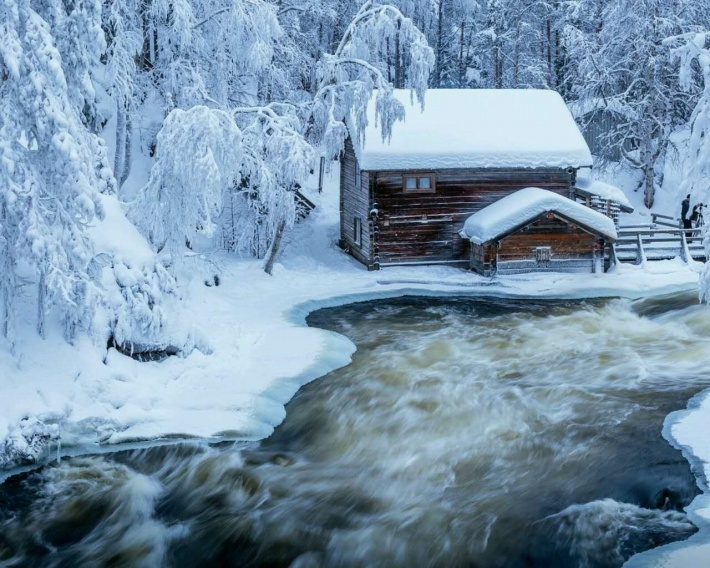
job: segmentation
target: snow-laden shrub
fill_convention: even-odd
[[[153,340],[160,336],[167,321],[163,303],[166,295],[173,294],[176,288],[175,280],[160,262],[156,262],[153,266],[143,267],[132,267],[124,262],[116,261],[105,270],[104,283],[106,288],[105,303],[109,316],[108,329],[115,342],[121,344],[132,342]]]
[[[221,212],[223,191],[233,183],[242,159],[242,134],[230,113],[198,106],[186,111],[176,109],[168,115],[158,136],[156,160],[148,183],[143,189],[130,210],[130,217],[159,252],[163,250],[180,258],[179,252],[192,242],[198,234],[212,235],[215,228],[215,220]]]

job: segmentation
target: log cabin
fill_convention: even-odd
[[[537,188],[525,188],[509,195],[468,218],[461,232],[461,237],[470,241],[469,267],[474,271],[485,276],[531,272],[602,272],[604,248],[617,240],[616,226],[612,218],[591,208],[550,191]]]
[[[341,247],[371,270],[391,266],[421,264],[448,264],[471,267],[471,243],[461,232],[467,219],[479,211],[524,188],[540,188],[569,200],[584,199],[575,189],[578,169],[592,167],[592,157],[587,145],[562,98],[552,90],[481,90],[429,89],[423,109],[413,101],[409,91],[395,91],[395,95],[405,108],[405,120],[394,124],[391,140],[383,140],[376,127],[373,101],[368,110],[369,121],[363,147],[348,138],[341,162],[340,195]],[[595,254],[585,248],[584,255]],[[597,249],[599,243],[586,246]]]

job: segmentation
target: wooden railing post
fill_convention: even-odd
[[[647,260],[640,232],[637,236],[637,264],[641,265],[646,263]]]
[[[618,260],[616,251],[616,247],[615,243],[610,243],[610,269],[612,265],[613,266],[618,266]]]
[[[681,248],[680,255],[682,260],[687,264],[689,263],[692,258],[692,256],[688,248],[687,240],[684,230],[680,232],[681,242]]]

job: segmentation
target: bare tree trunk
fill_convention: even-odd
[[[393,83],[393,61],[392,50],[390,44],[390,39],[388,36],[386,39],[387,65],[387,79],[388,83]]]
[[[435,87],[441,87],[442,70],[443,56],[442,52],[443,48],[443,31],[444,9],[444,4],[445,0],[439,0],[438,12],[437,35],[436,60],[434,83]]]
[[[520,42],[519,40],[515,42],[514,66],[513,73],[513,88],[519,88],[519,82],[520,82],[519,78],[520,58]],[[520,29],[518,27],[518,33],[520,33]]]
[[[0,296],[2,309],[0,312],[0,332],[5,339],[7,339],[9,334],[10,305],[9,298],[9,292],[6,285],[2,285],[0,288]]]
[[[37,331],[42,339],[46,339],[46,326],[45,322],[46,314],[46,280],[44,271],[42,270],[39,281],[38,286],[37,316]]]
[[[552,68],[552,25],[550,22],[550,18],[547,18],[545,25],[545,30],[547,41],[547,86],[551,89],[555,89],[555,83],[554,76]]]
[[[458,87],[462,87],[464,86],[466,67],[464,59],[465,32],[465,25],[466,21],[463,18],[461,25],[460,39],[459,62],[459,72]]]
[[[498,41],[497,39],[494,48],[494,87],[497,89],[502,89],[503,85],[503,61],[500,44],[499,46]]]
[[[123,166],[120,175],[120,180],[118,180],[118,189],[120,189],[129,177],[132,165],[132,143],[133,139],[132,116],[128,107],[126,110],[124,145]],[[119,175],[118,170],[115,175]]]
[[[401,50],[401,46],[399,32],[396,36],[395,41],[395,86],[397,88],[404,88],[404,75],[403,71],[401,57],[402,59]],[[398,21],[398,32],[401,28],[401,23],[402,22]]]
[[[280,250],[281,242],[286,223],[283,219],[278,225],[275,233],[274,238],[268,258],[264,268],[264,270],[268,275],[272,275],[273,266]]]
[[[643,146],[641,158],[644,177],[644,203],[646,207],[650,209],[653,206],[655,198],[655,181],[654,177],[656,154],[650,149],[653,142],[650,135],[646,134]]]
[[[124,171],[126,143],[126,107],[124,95],[118,95],[116,105],[116,125],[115,146],[114,169],[114,175],[118,184],[118,190],[120,193],[122,172]]]

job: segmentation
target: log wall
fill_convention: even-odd
[[[489,170],[453,169],[436,171],[436,193],[404,193],[402,185],[402,172],[371,172],[373,195],[373,206],[377,212],[373,222],[376,235],[372,242],[374,261],[381,266],[412,262],[436,263],[468,262],[469,244],[458,235],[468,217],[479,210],[520,189],[528,187],[540,187],[570,198],[576,171],[559,169],[499,170]]]
[[[360,185],[356,184],[359,166],[350,139],[347,139],[340,172],[340,223],[341,231],[340,246],[371,269],[375,267],[372,256],[372,244],[373,228],[370,216],[372,205],[370,186],[370,173],[361,171]],[[355,237],[355,218],[361,221],[361,244],[357,243]]]
[[[554,270],[559,271],[581,271],[592,272],[595,267],[595,260],[602,257],[604,243],[603,239],[586,231],[566,220],[548,214],[518,231],[502,239],[498,242],[485,245],[472,245],[470,255],[470,267],[480,274],[489,275],[504,272],[530,272]],[[551,247],[550,262],[536,262],[536,247]]]

